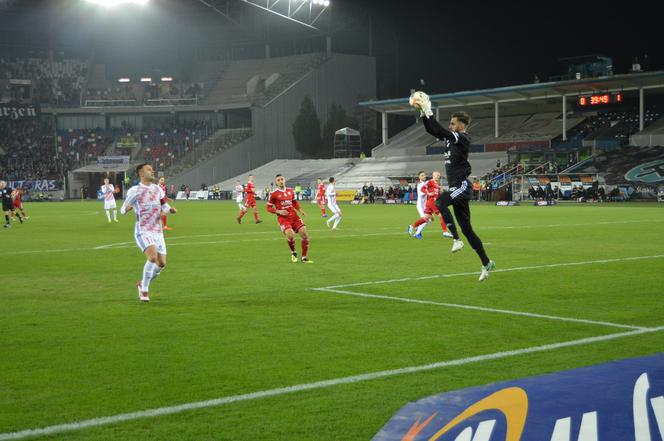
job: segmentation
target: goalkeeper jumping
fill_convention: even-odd
[[[489,272],[495,268],[495,264],[486,254],[481,240],[472,229],[469,203],[473,195],[472,185],[468,178],[471,172],[471,168],[468,158],[471,141],[466,129],[470,122],[470,116],[465,112],[456,112],[452,114],[449,126],[449,130],[442,127],[433,116],[429,96],[422,92],[415,92],[410,99],[411,105],[419,111],[424,125],[428,133],[446,143],[444,161],[449,187],[448,191],[443,191],[436,200],[436,204],[454,238],[452,252],[457,252],[463,248],[464,243],[461,241],[449,206],[453,205],[455,218],[459,224],[464,235],[481,260],[482,268],[479,279],[480,283],[489,277]]]

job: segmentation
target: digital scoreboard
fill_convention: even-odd
[[[579,97],[578,102],[579,107],[586,107],[605,106],[622,102],[623,98],[622,93],[615,93],[613,94],[607,94],[593,95],[583,96]]]

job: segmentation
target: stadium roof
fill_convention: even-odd
[[[618,92],[636,91],[642,88],[647,89],[664,88],[664,70],[651,72],[637,73],[585,79],[529,84],[497,88],[430,95],[433,108],[455,108],[484,105],[498,103],[516,103],[537,100],[559,98],[563,96],[574,97],[592,94]],[[403,98],[360,102],[359,105],[381,112],[397,114],[401,113],[408,114],[412,113],[407,96]]]

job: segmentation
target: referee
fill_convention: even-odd
[[[11,228],[9,214],[14,210],[12,194],[11,189],[7,188],[7,183],[4,181],[0,181],[0,199],[2,199],[2,209],[4,213],[6,222],[3,228]],[[19,218],[22,224],[22,220],[19,214]]]
[[[473,195],[472,185],[468,178],[471,172],[471,167],[468,161],[468,157],[471,140],[465,129],[470,123],[470,116],[465,112],[456,112],[452,114],[449,126],[449,130],[442,127],[433,116],[429,98],[424,92],[415,92],[411,98],[412,105],[420,111],[423,123],[428,133],[446,143],[445,156],[445,166],[449,187],[449,191],[443,191],[437,199],[436,204],[449,228],[454,238],[452,252],[458,252],[464,245],[460,238],[449,206],[453,205],[455,218],[459,224],[464,235],[481,260],[482,264],[482,269],[479,279],[480,283],[489,277],[489,272],[495,268],[495,264],[486,254],[481,240],[472,229],[469,203]]]

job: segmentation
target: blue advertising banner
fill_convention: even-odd
[[[664,353],[651,356],[624,360],[595,366],[439,394],[408,404],[397,413],[372,440],[375,441],[582,441],[664,441]]]

